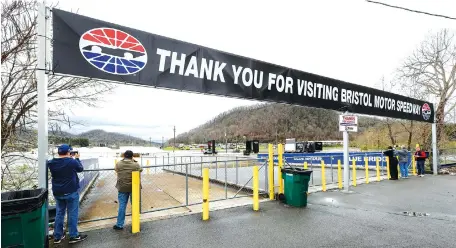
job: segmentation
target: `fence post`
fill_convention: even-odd
[[[204,220],[208,220],[209,218],[209,168],[204,168],[203,171],[203,208],[202,219]]]
[[[259,178],[258,174],[259,174],[258,170],[258,166],[253,166],[253,209],[254,211],[258,211],[259,209]]]
[[[343,184],[342,183],[342,174],[341,165],[341,161],[339,158],[338,163],[338,185],[339,189],[342,189],[343,185],[342,187]]]
[[[279,193],[283,194],[284,193],[284,189],[282,175],[281,169],[283,168],[283,146],[280,142],[278,145],[278,173],[279,189]]]
[[[379,159],[377,156],[376,161],[376,171],[377,181],[380,181],[380,172],[379,163]]]
[[[236,162],[235,160],[236,172],[236,185],[238,185],[238,178],[239,180],[238,174],[239,176],[238,171],[238,164],[239,166],[238,161],[238,157],[235,157]]]
[[[322,191],[325,192],[326,190],[326,180],[325,169],[325,165],[323,160],[321,160],[321,173],[322,187]]]
[[[273,154],[274,156],[273,148],[273,144],[269,144],[268,147],[269,158],[268,163],[268,180],[269,192],[269,196],[270,200],[274,200],[274,159]]]
[[[386,157],[386,161],[387,173],[387,178],[390,179],[391,178],[390,174],[390,170],[389,166],[390,164],[389,157]]]
[[[368,163],[368,157],[365,157],[365,168],[366,184],[369,184],[369,178]]]
[[[136,233],[140,232],[140,203],[139,199],[140,189],[140,182],[139,171],[136,171],[132,172],[132,233]]]
[[[354,156],[352,161],[353,177],[353,186],[357,186],[357,182],[356,169],[356,161]]]
[[[307,170],[308,168],[308,163],[306,162],[304,162],[304,169]]]
[[[215,160],[215,166],[216,164],[215,169],[215,173],[216,171],[215,175],[215,179],[218,180],[218,158],[216,155]]]

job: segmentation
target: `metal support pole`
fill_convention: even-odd
[[[283,146],[280,142],[280,144],[278,144],[278,172],[279,190],[279,194],[283,194],[284,192],[284,188],[282,176],[282,171],[281,171],[283,167]]]
[[[47,108],[48,100],[48,77],[46,73],[47,51],[47,37],[49,25],[48,21],[49,15],[47,15],[46,2],[44,1],[38,6],[37,26],[37,37],[38,41],[37,58],[37,64],[36,75],[37,79],[38,109],[38,187],[48,189],[47,157],[48,157],[48,106]],[[44,230],[46,235],[45,239],[48,240],[49,230],[49,221],[48,210],[45,214]],[[46,208],[47,210],[50,202],[46,201]]]
[[[432,147],[433,153],[432,151],[433,157],[433,174],[436,175],[438,174],[438,170],[437,172],[438,166],[438,158],[437,141],[437,127],[435,122],[433,123],[432,124]]]
[[[269,188],[268,190],[269,194],[269,198],[270,200],[274,200],[275,199],[275,195],[274,185],[275,187],[274,180],[274,157],[273,144],[269,144],[268,147],[268,184]]]
[[[235,161],[236,171],[236,185],[238,185],[239,181],[238,183],[239,177],[238,162],[238,157],[235,157],[236,163]],[[266,173],[265,173],[266,175],[268,174]],[[266,178],[267,180],[267,177]]]
[[[348,131],[343,131],[343,151],[344,177],[344,191],[347,192],[349,191],[349,183],[350,185],[349,178],[350,171],[349,164],[349,138]]]

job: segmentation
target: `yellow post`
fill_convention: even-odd
[[[365,157],[365,170],[366,184],[370,183],[369,182],[369,178],[368,163],[368,159],[369,158]]]
[[[304,169],[307,170],[308,168],[308,163],[306,162],[304,162]]]
[[[357,186],[356,170],[356,163],[355,158],[354,156],[352,161],[353,177],[353,186]]]
[[[149,174],[150,169],[148,168],[146,170],[147,175],[148,174]],[[148,165],[146,166],[149,166],[149,161],[148,159],[146,164]]]
[[[116,170],[117,163],[117,159],[115,159],[114,163],[115,161],[114,166],[114,170],[115,168]],[[117,172],[115,169],[116,175],[117,173]]]
[[[416,172],[416,163],[415,158],[416,157],[412,156],[412,171],[413,175],[417,176],[415,175],[417,175]]]
[[[204,220],[208,220],[209,218],[209,169],[204,167],[203,172],[203,207],[202,219]]]
[[[132,173],[132,233],[136,233],[140,232],[140,173],[139,171],[135,171],[133,172]]]
[[[326,184],[325,169],[325,165],[323,160],[321,160],[321,173],[322,187],[322,191],[325,192],[326,190]]]
[[[279,189],[279,193],[283,194],[284,193],[284,189],[282,175],[281,169],[283,168],[283,146],[280,142],[280,144],[278,144],[278,171]]]
[[[342,189],[343,185],[342,187],[343,184],[342,183],[342,175],[341,164],[341,160],[338,160],[338,185],[339,189]]]
[[[377,156],[376,161],[376,169],[377,177],[377,181],[380,181],[380,168],[379,163],[379,159]]]
[[[390,179],[391,178],[390,174],[390,170],[389,165],[390,164],[389,157],[386,157],[386,161],[387,173],[387,178]]]
[[[398,174],[398,178],[401,178],[401,173],[399,165],[399,164],[398,162],[397,168]],[[397,156],[397,161],[399,161],[399,156]]]
[[[274,162],[273,157],[274,153],[273,148],[273,144],[269,144],[268,147],[269,156],[268,159],[268,174],[269,192],[269,196],[270,200],[274,200],[274,166]]]
[[[258,174],[259,174],[258,170],[258,166],[253,166],[253,209],[254,211],[258,211],[259,209],[259,178]]]

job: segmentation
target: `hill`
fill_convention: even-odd
[[[116,146],[123,145],[149,145],[149,142],[140,138],[128,135],[115,132],[107,132],[103,130],[98,129],[92,130],[78,134],[74,135],[70,133],[62,131],[55,133],[50,133],[50,136],[62,137],[75,139],[79,138],[83,138],[88,139],[90,144],[93,145],[105,144],[109,146],[116,145]],[[158,145],[160,144],[153,143],[153,145]]]
[[[213,139],[220,141],[225,141],[225,131],[229,142],[244,141],[244,136],[248,139],[257,139],[263,142],[270,142],[283,141],[287,138],[296,138],[300,140],[342,140],[342,135],[338,129],[338,120],[339,112],[331,110],[320,109],[300,106],[294,106],[282,104],[271,104],[259,104],[251,106],[234,108],[217,116],[213,119],[202,125],[185,133],[179,135],[175,138],[177,143],[201,143]],[[360,132],[379,123],[377,119],[368,117],[360,117],[359,122]]]

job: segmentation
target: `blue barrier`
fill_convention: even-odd
[[[294,164],[302,164],[306,162],[314,164],[320,164],[320,161],[323,160],[325,164],[336,164],[339,159],[343,163],[343,152],[317,152],[315,153],[284,153],[283,157],[287,163]],[[368,159],[368,166],[376,166],[376,159],[379,158],[380,160],[380,166],[386,166],[386,157],[380,152],[349,152],[349,161],[351,166],[354,159],[357,167],[365,167],[365,162],[364,160],[366,156]],[[268,157],[268,154],[261,153],[256,157],[261,161],[266,161]],[[412,158],[410,152],[408,158],[408,162],[410,165]],[[277,162],[278,160],[277,155],[274,155],[274,161]]]

